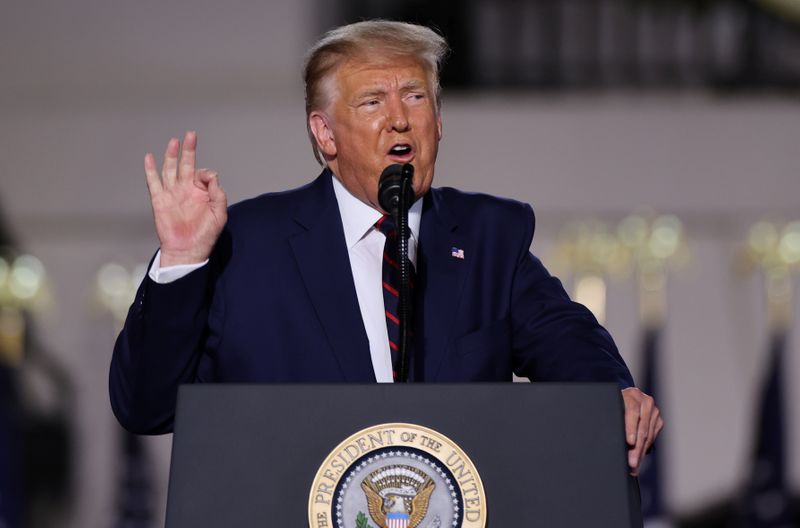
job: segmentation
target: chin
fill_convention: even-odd
[[[424,196],[429,191],[433,180],[432,176],[430,178],[426,178],[426,183],[417,187],[415,185],[415,195],[418,197]]]

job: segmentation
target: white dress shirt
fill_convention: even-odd
[[[393,382],[391,359],[383,298],[382,275],[383,252],[385,243],[385,235],[375,228],[375,223],[381,218],[382,214],[352,195],[337,178],[333,177],[333,186],[341,217],[355,287],[362,318],[368,339],[373,368],[377,382]],[[160,250],[154,259],[149,271],[149,276],[153,281],[163,284],[172,282],[207,264],[209,260],[196,264],[171,266],[160,268]],[[416,266],[416,252],[421,220],[422,199],[413,204],[409,211],[409,226],[411,233],[409,244],[409,259]]]

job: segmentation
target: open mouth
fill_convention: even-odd
[[[413,156],[413,149],[409,144],[399,143],[392,146],[388,151],[388,155],[394,158],[402,159],[404,160]]]

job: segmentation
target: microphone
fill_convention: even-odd
[[[401,214],[407,212],[408,208],[413,204],[414,198],[412,182],[413,182],[414,167],[409,163],[404,164],[395,164],[387,166],[383,171],[379,179],[378,199],[380,205],[385,211],[393,216],[398,225]],[[401,202],[404,202],[405,210],[400,210]]]
[[[403,383],[408,382],[411,351],[410,332],[409,327],[412,321],[413,302],[411,296],[410,276],[411,272],[408,256],[408,240],[409,236],[408,217],[408,212],[414,200],[413,181],[414,167],[410,163],[390,165],[384,169],[379,179],[378,199],[380,206],[394,218],[397,229],[396,244],[400,277],[398,312],[400,340],[398,344],[398,350],[400,361],[397,381]]]

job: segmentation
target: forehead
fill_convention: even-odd
[[[399,89],[415,85],[427,90],[431,84],[431,75],[422,62],[414,57],[390,57],[366,59],[362,58],[353,58],[349,59],[339,66],[335,76],[340,94],[345,97],[356,96],[359,92],[380,89],[388,90]]]

